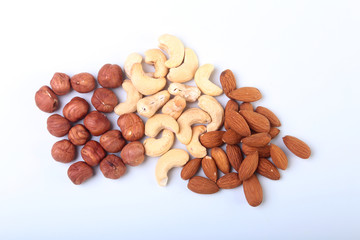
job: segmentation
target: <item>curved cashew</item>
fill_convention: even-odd
[[[207,132],[215,131],[219,129],[222,125],[224,121],[224,110],[220,103],[213,97],[207,95],[203,95],[199,97],[198,102],[198,106],[203,110],[209,114],[212,120],[210,124],[207,125]]]
[[[166,78],[172,82],[176,82],[183,83],[193,79],[195,73],[198,68],[198,60],[197,56],[193,50],[189,48],[185,48],[185,55],[183,64],[179,66],[176,68],[170,68],[169,73]]]
[[[219,87],[210,81],[209,78],[214,69],[214,66],[210,64],[205,64],[198,68],[198,70],[196,71],[194,79],[196,84],[200,89],[203,93],[212,96],[218,96],[222,94],[223,90]]]
[[[158,49],[151,49],[145,52],[145,62],[148,64],[154,65],[155,70],[154,75],[155,78],[165,77],[168,72],[168,68],[165,65],[166,57],[162,51]]]
[[[180,130],[176,135],[178,139],[182,144],[187,145],[191,140],[192,136],[192,132],[191,125],[199,123],[202,124],[206,124],[211,122],[211,117],[204,111],[198,108],[191,108],[189,109],[188,109],[184,112],[182,114],[178,119],[177,121],[179,125]]]
[[[184,150],[180,149],[171,149],[166,153],[162,156],[159,159],[156,166],[155,171],[156,180],[160,186],[166,186],[168,179],[168,178],[167,174],[169,170],[175,167],[180,167],[184,165],[188,162],[189,158],[189,154]]]
[[[175,133],[179,133],[179,126],[176,120],[170,116],[165,114],[157,114],[152,117],[148,119],[145,125],[145,135],[151,137],[156,137],[161,130],[166,129],[167,129]]]
[[[145,154],[148,156],[155,157],[160,156],[167,152],[173,145],[175,138],[175,136],[173,132],[169,130],[165,129],[162,132],[162,137],[158,139],[154,138],[149,138],[145,139],[143,144],[145,149]]]
[[[126,59],[125,61],[124,68],[126,74],[129,79],[131,79],[131,70],[132,66],[136,63],[141,63],[142,61],[142,56],[140,54],[136,53],[131,53]]]
[[[137,102],[137,112],[142,116],[149,118],[153,116],[156,112],[159,109],[170,99],[170,95],[168,91],[167,90],[163,90],[163,91],[157,93],[151,96],[146,97],[141,99]]]
[[[207,154],[207,149],[200,143],[199,138],[200,135],[206,132],[206,126],[202,125],[197,125],[199,126],[194,126],[192,129],[192,137],[190,142],[186,147],[189,152],[193,157],[198,158],[202,158],[206,156]]]
[[[134,86],[133,85],[131,81],[127,79],[126,81],[125,79],[122,85],[123,88],[127,94],[127,97],[125,102],[120,103],[114,108],[114,112],[119,116],[126,113],[131,113],[136,111],[137,107],[137,102],[142,98],[142,94],[138,92]]]
[[[201,92],[198,87],[189,86],[184,84],[178,83],[171,83],[168,88],[168,90],[172,95],[184,97],[186,101],[190,102],[194,102],[198,99],[201,94]]]
[[[143,70],[141,63],[134,63],[131,69],[131,79],[133,83],[133,84],[138,91],[144,95],[149,95],[154,94],[158,92],[164,88],[166,83],[166,79],[164,78],[153,78],[146,75]]]
[[[165,51],[169,54],[169,59],[165,62],[165,66],[168,68],[174,68],[179,66],[183,61],[185,52],[184,51],[184,46],[182,42],[176,37],[172,35],[166,34],[163,35],[158,38],[159,42],[159,48]]]
[[[175,96],[174,98],[170,100],[164,105],[162,109],[162,113],[172,116],[174,119],[178,119],[178,118],[181,114],[186,106],[186,101],[183,97],[179,96]]]

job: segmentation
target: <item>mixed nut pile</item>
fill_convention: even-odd
[[[40,110],[51,113],[59,109],[59,96],[67,94],[72,89],[79,93],[94,92],[90,102],[96,110],[89,113],[89,103],[81,97],[75,97],[63,107],[63,116],[54,113],[47,120],[48,132],[57,137],[68,135],[68,139],[60,140],[53,145],[51,152],[53,158],[58,162],[67,163],[74,161],[76,157],[76,146],[83,146],[81,150],[82,161],[75,162],[68,168],[68,175],[73,184],[80,184],[94,175],[93,168],[98,165],[104,176],[111,179],[119,179],[126,171],[126,165],[136,166],[142,163],[146,156],[159,157],[155,171],[156,180],[160,186],[166,186],[168,179],[167,172],[174,167],[182,167],[181,176],[184,180],[189,180],[188,187],[191,191],[202,194],[210,194],[218,192],[220,188],[225,189],[236,188],[242,184],[247,201],[252,206],[258,206],[263,199],[262,189],[257,177],[257,173],[273,180],[281,178],[278,169],[285,170],[288,162],[286,154],[276,145],[269,142],[279,134],[280,121],[274,113],[267,108],[259,106],[254,109],[252,102],[258,101],[262,96],[258,89],[251,87],[237,87],[235,78],[231,70],[224,70],[220,76],[221,88],[209,80],[215,66],[209,64],[199,65],[197,56],[192,49],[184,47],[183,43],[175,36],[165,34],[159,37],[159,49],[152,49],[145,52],[145,63],[152,65],[156,71],[149,73],[143,72],[143,57],[137,53],[130,54],[125,61],[124,68],[127,78],[123,82],[123,72],[121,67],[115,64],[106,64],[99,71],[97,79],[102,88],[96,88],[97,84],[94,76],[88,73],[80,73],[70,77],[63,73],[55,73],[50,83],[51,88],[43,85],[36,93],[35,98],[36,104]],[[311,151],[307,144],[293,136],[284,136],[283,141],[287,148],[298,157],[306,159],[310,157]],[[126,101],[119,103],[116,94],[108,88],[117,88],[122,86],[127,94]],[[117,122],[120,130],[112,130],[110,122],[105,114],[113,112],[119,115]],[[224,109],[215,97],[224,93],[230,99]],[[172,149],[175,138],[186,146],[187,151],[180,149]],[[194,79],[196,87],[182,84]],[[206,177],[195,176],[201,167]],[[187,103],[197,102],[198,107],[188,108]],[[100,136],[99,142],[91,140],[91,136]],[[167,79],[171,82],[166,90]],[[140,116],[148,119],[144,123]],[[143,142],[139,141],[145,136],[147,137]],[[220,147],[226,144],[225,150]],[[189,153],[194,158],[190,160]],[[169,55],[168,59],[163,51]],[[224,125],[225,131],[221,130]]]

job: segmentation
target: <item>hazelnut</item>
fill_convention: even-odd
[[[68,134],[68,139],[75,145],[83,145],[89,140],[91,136],[89,132],[85,127],[85,126],[81,124],[77,124],[71,128]]]
[[[91,140],[89,140],[81,150],[81,155],[85,162],[91,166],[95,166],[99,164],[100,161],[104,158],[106,154],[104,150],[98,142]]]
[[[97,136],[98,136],[104,133],[109,130],[111,126],[110,122],[107,117],[103,114],[97,111],[92,111],[85,117],[84,122],[85,127],[89,130],[92,135]]]
[[[142,143],[138,141],[134,141],[126,145],[125,146],[122,150],[120,155],[123,160],[124,163],[129,165],[132,166],[137,166],[143,162],[145,158],[145,151],[144,147]]]
[[[100,169],[103,174],[106,178],[113,179],[117,179],[124,175],[126,171],[126,167],[121,158],[117,156],[112,154],[113,155],[109,155],[102,160],[100,164]]]
[[[82,161],[81,161],[74,163],[69,167],[68,172],[68,176],[72,182],[76,185],[79,185],[85,181],[93,176],[94,174],[93,170],[89,165]]]
[[[55,94],[48,86],[43,86],[36,92],[35,96],[35,100],[37,107],[41,110],[45,112],[51,113],[58,109],[59,103],[58,97]]]
[[[64,95],[70,92],[71,88],[70,81],[70,77],[67,75],[63,73],[58,73],[58,72],[54,74],[53,77],[50,82],[51,87],[55,94],[60,95]]]
[[[103,87],[110,88],[115,88],[120,87],[123,81],[123,73],[121,67],[115,64],[106,64],[99,70],[98,75],[98,80],[99,84]]]
[[[76,147],[68,140],[64,139],[59,141],[54,144],[51,150],[51,154],[54,159],[59,162],[66,163],[68,163],[74,160],[76,155]]]
[[[67,119],[63,117],[58,114],[54,114],[50,116],[49,116],[47,120],[47,128],[51,135],[52,134],[53,136],[60,137],[65,136],[69,131],[69,130],[71,127],[70,123]]]
[[[74,122],[78,121],[84,118],[88,112],[89,108],[89,104],[88,103],[85,99],[78,97],[74,97],[70,102],[65,105],[63,109],[63,113],[64,117],[68,119],[69,121]]]
[[[71,77],[71,85],[74,90],[80,93],[86,93],[90,92],[95,89],[96,85],[96,81],[94,77],[89,73],[80,73]]]
[[[102,135],[100,138],[100,143],[101,145],[107,152],[114,153],[121,151],[124,146],[126,143],[126,142],[122,136],[121,132],[118,130],[110,130]]]
[[[95,90],[91,99],[91,102],[94,107],[99,111],[108,113],[113,112],[114,109],[118,103],[118,100],[116,96],[111,90],[104,88],[99,88]]]
[[[124,138],[129,141],[136,141],[140,139],[144,136],[144,133],[145,129],[144,124],[140,117],[134,113],[128,113],[126,114],[122,114],[118,119],[117,123],[121,130]]]

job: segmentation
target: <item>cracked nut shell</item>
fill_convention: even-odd
[[[93,170],[89,165],[82,161],[80,161],[71,165],[68,170],[68,176],[72,182],[76,185],[80,185],[81,184],[85,181],[93,176],[94,174]]]
[[[68,140],[64,139],[59,141],[54,144],[51,150],[51,154],[54,160],[64,163],[68,163],[74,160],[76,156],[76,147]]]
[[[115,64],[106,64],[99,70],[98,75],[98,80],[99,84],[103,87],[110,88],[116,88],[121,86],[123,81],[123,74],[122,70],[120,66]]]
[[[75,145],[83,145],[89,140],[91,136],[89,132],[85,127],[85,126],[81,124],[77,124],[70,129],[68,135],[68,139]]]
[[[124,175],[126,171],[126,167],[121,158],[115,155],[111,154],[112,155],[109,155],[102,160],[100,164],[100,169],[103,174],[106,178],[113,179],[117,179]]]
[[[81,150],[81,155],[85,162],[91,166],[95,166],[98,165],[101,160],[105,157],[106,153],[102,147],[99,143],[93,140],[91,140],[87,142]]]
[[[122,136],[121,132],[118,130],[110,130],[103,134],[100,138],[100,143],[101,145],[107,152],[114,153],[118,152],[122,150],[126,143],[125,139]]]
[[[125,164],[127,164],[131,166],[137,166],[141,164],[144,161],[145,157],[145,151],[144,147],[142,143],[138,141],[133,141],[135,142],[128,143],[122,150],[120,155],[123,160]]]
[[[75,75],[70,79],[72,88],[76,91],[80,93],[86,93],[90,92],[95,89],[96,85],[96,81],[94,77],[89,73],[80,73]]]
[[[65,136],[69,131],[71,127],[70,123],[67,119],[63,117],[58,114],[54,114],[50,116],[49,116],[47,120],[47,128],[50,134],[54,135],[52,136],[60,137]]]
[[[104,88],[99,88],[95,90],[91,99],[91,102],[94,107],[99,111],[109,113],[114,111],[114,109],[118,103],[118,100],[116,96],[111,90]]]
[[[124,138],[129,141],[136,141],[140,139],[144,136],[145,128],[144,124],[142,120],[137,114],[133,113],[128,113],[126,114],[122,114],[118,119],[117,123],[121,130]]]
[[[71,89],[70,78],[67,74],[58,72],[54,74],[53,77],[50,82],[51,87],[55,94],[60,95],[64,95],[70,92]]]
[[[63,114],[65,118],[72,122],[75,122],[80,120],[84,118],[88,112],[89,108],[89,104],[88,103],[85,99],[78,97],[74,97],[71,101],[64,106],[63,110]]]
[[[89,130],[92,135],[97,136],[98,136],[104,133],[110,129],[111,125],[111,124],[107,117],[103,114],[97,111],[92,111],[85,117],[84,122],[85,127]]]
[[[58,109],[59,105],[59,101],[58,98],[54,92],[47,86],[43,86],[36,92],[35,96],[35,100],[37,107],[41,110],[45,112],[51,113]]]

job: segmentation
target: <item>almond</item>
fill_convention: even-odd
[[[188,185],[188,189],[196,193],[203,194],[211,194],[215,193],[219,191],[219,187],[217,186],[215,182],[214,182],[209,179],[199,176],[193,176],[189,181],[187,187]]]
[[[280,174],[278,170],[275,165],[271,163],[268,159],[264,158],[260,158],[259,161],[258,166],[256,171],[263,176],[273,180],[279,180],[280,178]]]
[[[280,130],[279,129],[275,127],[271,127],[269,132],[269,136],[270,135],[272,139],[276,137],[280,132]]]
[[[251,103],[247,102],[243,102],[242,105],[241,103],[239,109],[242,110],[254,111],[254,109]]]
[[[224,71],[223,71],[220,76],[220,81],[224,92],[226,96],[229,96],[229,93],[234,90],[236,89],[236,80],[234,75],[232,71],[228,69]]]
[[[270,123],[268,119],[264,116],[258,113],[250,111],[244,110],[240,110],[240,113],[244,118],[248,124],[249,127],[256,132],[269,132],[270,128]]]
[[[216,147],[211,149],[211,157],[214,159],[217,166],[219,170],[223,172],[225,174],[230,172],[230,164],[227,156],[223,149],[219,148],[220,147]]]
[[[262,147],[268,144],[271,140],[271,136],[267,133],[256,133],[241,140],[241,142],[249,146],[254,147]]]
[[[216,181],[218,177],[218,173],[215,161],[210,157],[209,156],[205,156],[202,160],[201,165],[202,163],[202,168],[206,176],[213,181],[216,182]]]
[[[266,117],[269,121],[272,127],[277,127],[281,126],[281,123],[277,116],[270,110],[267,108],[260,106],[258,106],[255,111],[260,114]]]
[[[201,158],[196,158],[187,162],[185,166],[183,168],[181,172],[181,178],[185,180],[187,180],[194,176],[197,172],[199,169],[201,165]]]
[[[219,188],[226,189],[232,189],[237,187],[241,185],[242,181],[239,180],[238,175],[237,173],[233,172],[226,174],[217,180],[217,184]]]
[[[252,206],[255,207],[261,204],[263,197],[263,195],[262,188],[258,179],[254,173],[250,178],[244,181],[243,184],[244,193],[248,203]]]
[[[281,148],[274,144],[270,144],[270,155],[272,159],[272,160],[276,167],[281,169],[284,170],[286,169],[288,164],[288,160],[285,154],[281,149]]]
[[[237,132],[239,135],[243,136],[247,136],[251,135],[251,132],[249,126],[245,120],[240,114],[240,113],[233,111],[229,111],[227,115],[226,114],[227,120],[226,118],[229,128],[230,128]]]
[[[259,155],[259,157],[263,157],[265,158],[270,157],[270,145],[267,145],[263,147],[252,147],[245,145],[247,144],[242,144],[242,149],[243,153],[247,156],[256,151],[258,151]]]
[[[254,152],[246,157],[242,162],[239,169],[238,173],[239,177],[240,180],[243,181],[249,178],[253,175],[257,168],[259,159],[258,152]]]
[[[287,135],[288,136],[283,137],[283,141],[287,148],[294,154],[300,158],[307,159],[309,158],[311,154],[311,150],[309,146],[306,143],[295,137]]]
[[[262,96],[260,92],[257,88],[251,87],[244,87],[233,90],[229,93],[228,97],[235,100],[246,102],[253,102],[261,99],[262,97]]]
[[[208,132],[201,135],[199,139],[201,143],[205,148],[209,148],[218,147],[224,144],[222,140],[223,134],[226,132],[222,131],[210,131],[212,132]]]
[[[226,151],[228,158],[229,161],[231,166],[236,170],[234,171],[238,171],[240,167],[241,163],[243,159],[242,153],[240,147],[237,145],[231,145],[227,144],[226,147]]]
[[[231,129],[227,130],[224,134],[222,138],[223,142],[229,144],[236,144],[240,143],[240,142],[242,138],[242,136],[238,134],[238,133]]]
[[[225,114],[224,122],[224,126],[226,130],[230,129],[229,125],[228,127],[227,118],[228,120],[227,113],[230,111],[234,111],[238,112],[239,111],[239,107],[238,103],[234,100],[229,100],[226,105],[225,108],[224,113],[225,111],[224,116]]]

